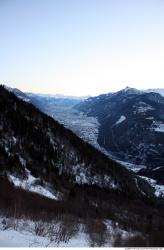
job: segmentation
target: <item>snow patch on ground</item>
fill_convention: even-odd
[[[155,131],[156,132],[163,132],[164,134],[164,123],[157,121],[153,121],[153,124],[151,128],[150,129]]]
[[[95,185],[95,184],[99,186],[100,187],[105,187],[113,189],[118,189],[119,187],[117,183],[116,185],[112,177],[108,175],[103,175],[103,176],[96,174],[98,175],[95,175],[91,174],[91,171],[89,167],[87,168],[86,169],[85,164],[78,164],[74,166],[73,166],[72,170],[73,170],[72,172],[75,178],[76,183],[78,183],[80,185],[86,184],[91,185]]]
[[[156,180],[143,176],[139,176],[148,182],[155,190],[155,196],[158,197],[164,198],[164,185],[159,185],[155,183],[157,183]]]
[[[160,197],[164,198],[164,185],[158,185],[156,180],[143,176],[139,176],[148,182],[155,190],[155,195],[156,197]],[[142,169],[146,169],[147,167],[143,165],[138,165],[122,161],[118,161],[117,159],[117,163],[118,162],[122,165],[126,167],[127,169],[132,171],[136,173],[140,170]],[[153,170],[154,171],[155,171],[163,167],[158,167]],[[138,183],[136,183],[137,188],[138,187]]]
[[[146,169],[146,166],[144,165],[139,165],[127,162],[118,160],[116,160],[116,161],[125,167],[129,170],[130,170],[136,173],[140,170],[142,169]]]
[[[147,105],[149,104],[142,102],[137,103],[142,106],[139,106],[137,109],[137,110],[139,113],[146,112],[150,110],[154,110],[154,109],[151,105]]]
[[[159,169],[164,168],[164,166],[160,166],[153,169],[153,171],[155,171]]]
[[[147,112],[148,111],[155,110],[152,106],[144,102],[141,101],[136,104],[138,105],[133,105],[133,108],[135,108],[135,111],[132,112],[135,114],[139,113],[143,113],[143,114]]]
[[[28,176],[27,179],[21,179],[12,175],[9,175],[9,179],[11,180],[16,187],[19,187],[25,190],[27,190],[32,192],[37,193],[41,195],[45,196],[49,198],[57,200],[58,199],[57,195],[52,194],[51,192],[44,187],[35,183],[38,179],[34,177],[29,173],[28,172]]]
[[[157,128],[153,129],[157,132],[164,132],[164,124],[159,124]]]
[[[148,117],[145,119],[152,120],[155,118],[153,117]]]
[[[123,114],[119,119],[114,125],[117,125],[121,123],[126,120],[126,118]]]

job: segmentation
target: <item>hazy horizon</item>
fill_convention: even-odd
[[[28,92],[51,94],[58,94],[76,96],[93,96],[105,93],[119,91],[127,86],[139,89],[158,88],[163,88],[164,84],[163,64],[164,62],[164,2],[160,0],[139,0],[135,1],[125,0],[46,0],[27,0],[11,0],[3,1],[0,1],[0,32],[1,36],[0,45],[0,83]]]
[[[4,84],[0,84],[0,85],[5,86],[8,88],[13,88],[14,90],[14,88],[19,90],[26,94],[26,93],[29,94],[43,95],[56,96],[63,97],[61,96],[70,97],[80,98],[87,97],[95,97],[101,95],[110,93],[114,93],[125,89],[128,88],[133,88],[130,86],[126,86],[123,88],[119,89],[115,91],[109,91],[100,93],[93,95],[87,94],[89,95],[69,95],[60,93],[56,93],[42,92],[35,92],[28,90],[30,91],[23,91],[21,88],[13,87],[10,85]],[[152,88],[144,89],[144,88],[142,89],[134,88],[141,91],[145,91],[153,89],[156,90],[164,90],[164,88]]]

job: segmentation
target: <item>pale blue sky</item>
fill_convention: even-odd
[[[20,88],[24,91],[30,91],[44,93],[57,93],[69,95],[95,95],[106,92],[115,91],[128,86],[139,88],[147,88],[164,87],[164,0],[0,0],[0,83]]]

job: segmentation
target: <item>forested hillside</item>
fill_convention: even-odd
[[[84,221],[90,219],[102,221],[107,220],[119,223],[121,227],[127,230],[137,230],[144,233],[148,232],[150,234],[159,229],[163,230],[162,222],[164,217],[163,210],[163,201],[154,197],[154,190],[149,184],[132,172],[126,169],[100,152],[92,146],[79,138],[72,132],[40,111],[31,104],[21,100],[1,86],[0,89],[0,173],[1,177],[0,186],[0,208],[3,213],[17,217],[24,216],[37,219],[43,219],[50,220],[68,215],[72,215],[75,221],[81,217]],[[52,194],[46,197],[45,192]]]

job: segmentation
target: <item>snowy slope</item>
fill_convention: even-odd
[[[139,176],[148,182],[155,190],[155,193],[156,197],[164,198],[164,185],[158,185],[156,181],[156,180],[146,177],[142,176]]]
[[[19,187],[25,190],[27,190],[31,192],[37,193],[41,195],[55,200],[59,199],[59,193],[56,192],[56,195],[51,193],[48,189],[48,185],[49,184],[45,183],[45,187],[41,186],[42,185],[37,184],[37,182],[39,179],[40,178],[36,178],[29,173],[29,171],[28,170],[28,174],[26,179],[21,179],[12,175],[9,175],[8,178],[16,187]],[[54,194],[54,191],[53,192]]]
[[[101,232],[97,231],[95,233],[95,240],[91,238],[92,234],[91,235],[87,232],[85,224],[81,223],[78,223],[76,229],[74,232],[67,228],[62,232],[64,225],[60,222],[55,222],[50,223],[41,221],[35,221],[20,219],[1,217],[0,220],[1,225],[0,226],[0,247],[85,247],[98,246],[98,239],[102,237]],[[111,220],[107,220],[103,222],[105,229],[104,240],[101,240],[100,244],[104,247],[112,247],[116,238],[118,234],[124,239],[125,239],[130,237],[138,233],[131,233],[119,228],[118,223],[114,224]],[[39,228],[42,228],[43,230],[39,232]]]
[[[67,243],[63,242],[59,243],[59,244],[55,242],[51,242],[51,240],[47,237],[34,235],[34,234],[27,231],[22,232],[11,229],[10,230],[0,231],[0,247],[89,247],[89,243],[86,240],[86,235],[82,233],[78,235],[72,239]]]

